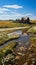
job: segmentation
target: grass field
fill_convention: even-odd
[[[30,41],[29,41],[29,44],[31,42],[31,46],[33,45],[33,47],[29,47],[29,49],[28,50],[30,49],[31,53],[29,53],[29,51],[27,51],[27,53],[25,54],[25,57],[22,55],[20,59],[18,59],[16,61],[18,60],[19,61],[19,63],[21,62],[21,59],[23,63],[26,59],[30,59],[30,54],[33,55],[33,51],[32,50],[34,50],[36,52],[36,25],[35,24],[31,24],[31,25],[28,24],[14,23],[12,21],[0,21],[0,29],[4,28],[3,29],[6,29],[6,28],[14,28],[14,27],[28,27],[28,26],[31,26],[28,29],[23,29],[22,31],[24,33],[24,32],[27,34],[27,33],[30,33],[33,34],[34,36],[30,36]],[[7,53],[8,53],[8,50],[10,51],[11,50],[12,51],[12,48],[14,50],[14,48],[17,49],[15,48],[16,44],[18,44],[19,42],[9,42],[9,44],[0,49],[0,65],[2,65],[2,62],[1,62],[3,58],[3,57],[6,58],[4,55],[5,55],[6,51],[7,51]],[[14,32],[11,30],[8,31],[8,30],[7,31],[6,30],[5,31],[0,31],[0,46],[3,45],[5,41],[6,41],[12,38],[13,39],[13,38],[18,38],[19,36],[16,34],[15,35],[11,35],[10,37],[7,34],[11,33],[11,32]],[[36,23],[36,20],[32,20],[31,22],[33,22],[34,23],[35,22]],[[9,58],[9,54],[8,54],[8,58]],[[20,52],[17,51],[19,54]],[[11,56],[14,56],[10,54]],[[25,32],[25,30],[27,31]],[[36,53],[34,53],[35,55]],[[16,56],[18,56],[18,54]],[[29,60],[27,62],[29,62]],[[21,49],[22,49],[23,47]],[[31,49],[33,49],[31,50]],[[24,52],[23,53],[24,54]],[[28,55],[28,57],[27,56]],[[32,56],[31,57],[32,58]],[[9,60],[11,60],[9,59]],[[28,42],[27,42],[28,43]],[[18,48],[19,49],[19,48]],[[25,49],[25,48],[24,48]],[[35,49],[34,48],[35,48]],[[22,52],[21,52],[22,53]],[[32,54],[31,54],[32,53]],[[20,55],[19,55],[20,56]],[[27,57],[27,58],[26,58]],[[25,58],[25,59],[24,58]],[[19,64],[18,65],[19,65]]]
[[[19,23],[14,23],[11,21],[0,21],[0,28],[8,28],[12,27],[10,28],[15,27],[22,27],[26,25]]]
[[[31,20],[32,23],[36,23],[36,20]]]
[[[27,24],[22,24],[17,22],[17,23],[12,22],[14,21],[5,20],[1,20],[0,23],[0,28],[10,28],[15,27],[19,27],[30,26]],[[36,23],[36,20],[30,20],[30,22],[35,23]]]
[[[11,51],[16,44],[16,42],[10,42],[8,45],[1,49],[0,48],[0,52],[6,53],[5,52],[7,51],[5,50],[11,49]]]

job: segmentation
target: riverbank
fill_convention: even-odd
[[[9,41],[14,40],[19,38],[19,35],[13,35],[12,37],[12,34],[9,38],[8,35],[5,39],[5,37],[0,40],[0,46],[1,46],[5,44]]]

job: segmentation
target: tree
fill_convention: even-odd
[[[20,23],[24,23],[24,19],[23,16],[20,22]]]
[[[30,21],[29,16],[26,21],[26,23],[30,24]]]
[[[20,22],[21,23],[23,23],[30,24],[30,20],[29,17],[25,18],[23,16]]]

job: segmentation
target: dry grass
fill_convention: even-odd
[[[20,23],[15,23],[11,21],[6,20],[4,21],[0,21],[0,28],[1,28],[5,27],[3,28],[14,27],[23,27],[25,25]]]
[[[36,23],[36,20],[31,20],[32,23]]]
[[[30,26],[27,24],[23,24],[16,22],[18,23],[12,22],[14,21],[5,20],[1,20],[0,23],[0,28],[10,28],[15,27],[19,27]]]

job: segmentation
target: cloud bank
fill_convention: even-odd
[[[20,9],[18,8],[23,8],[23,6],[15,5],[5,5],[3,7],[9,8]]]
[[[23,6],[17,5],[2,5],[4,6],[0,7],[0,20],[4,20],[8,19],[6,20],[13,19],[19,19],[19,18],[28,16],[29,17],[32,19],[36,19],[36,16],[32,15],[34,14],[30,12],[26,13],[21,12],[20,8],[21,9],[23,9]]]

